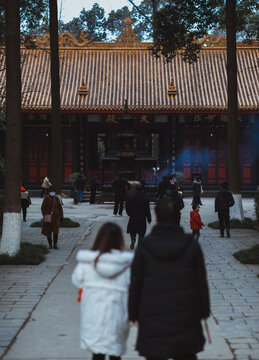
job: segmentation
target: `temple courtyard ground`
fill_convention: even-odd
[[[87,203],[74,206],[71,199],[64,199],[64,216],[80,222],[81,227],[72,229],[61,229],[59,245],[59,250],[51,250],[44,262],[37,266],[0,266],[0,359],[9,360],[37,359],[44,360],[63,360],[91,359],[91,354],[79,349],[79,329],[80,305],[76,302],[77,290],[71,283],[71,274],[76,264],[75,255],[79,249],[90,248],[100,226],[107,221],[113,221],[120,224],[125,232],[128,219],[125,212],[122,217],[112,215],[113,204],[91,205]],[[205,227],[201,233],[200,242],[205,255],[210,289],[212,313],[209,321],[212,343],[205,346],[205,351],[199,354],[199,359],[218,360],[259,360],[259,265],[242,265],[231,255],[240,249],[247,248],[259,242],[259,233],[254,230],[232,229],[230,239],[219,237],[219,231]],[[30,228],[30,223],[40,219],[41,198],[32,198],[32,204],[29,208],[27,222],[23,224],[22,241],[46,244],[46,240],[40,233],[40,228]],[[200,213],[203,221],[206,224],[217,219],[213,208],[214,198],[204,198]],[[141,359],[135,351],[136,328],[131,328],[127,352],[122,359]],[[185,198],[185,207],[182,212],[182,226],[189,232],[189,217],[191,198]],[[245,216],[255,218],[253,199],[243,199]],[[126,243],[128,250],[130,242],[129,236],[125,234]],[[152,209],[153,220],[147,231],[154,225],[154,213]]]

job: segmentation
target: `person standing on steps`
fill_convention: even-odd
[[[128,189],[129,190],[130,189],[130,185],[126,179],[122,178],[121,174],[119,174],[118,177],[113,182],[112,186],[114,190],[114,207],[113,214],[116,215],[117,215],[117,213],[122,216],[123,211],[124,203],[126,199],[126,194]]]
[[[220,229],[220,237],[224,238],[224,231],[226,228],[226,233],[228,238],[230,238],[230,221],[229,208],[233,206],[235,202],[231,192],[229,191],[228,190],[228,183],[224,182],[223,184],[222,182],[222,189],[217,195],[215,199],[215,210],[218,214],[219,223]]]
[[[134,249],[135,244],[136,240],[136,236],[138,233],[138,245],[142,241],[145,235],[146,231],[146,222],[151,223],[150,205],[148,200],[143,193],[143,185],[139,184],[140,185],[136,185],[136,193],[128,198],[126,202],[126,211],[129,217],[129,220],[127,228],[127,233],[129,233],[131,237],[131,244],[129,248]]]
[[[193,192],[193,196],[192,205],[196,204],[201,205],[202,205],[200,197],[203,191],[202,189],[202,185],[199,176],[196,176],[194,179],[192,186]]]
[[[131,270],[131,281],[129,291],[129,320],[132,325],[138,326],[138,332],[136,348],[140,356],[144,356],[148,360],[164,360],[168,359],[181,360],[197,360],[196,353],[202,351],[205,343],[201,322],[210,316],[210,305],[206,271],[202,250],[198,242],[194,241],[191,234],[185,234],[182,228],[175,223],[177,214],[172,202],[167,200],[161,200],[155,208],[157,223],[149,235],[145,237],[136,250]]]
[[[72,274],[72,282],[77,288],[82,289],[81,306],[80,344],[82,349],[92,351],[92,360],[104,360],[108,354],[110,360],[120,360],[122,355],[126,352],[126,343],[129,331],[128,314],[127,308],[128,300],[128,292],[130,276],[130,268],[133,258],[133,253],[128,251],[124,251],[125,245],[121,228],[117,224],[111,223],[105,223],[100,229],[97,235],[93,246],[91,250],[80,250],[77,255],[78,264]]]
[[[46,236],[49,244],[49,249],[53,248],[58,249],[57,243],[58,241],[58,237],[60,224],[63,220],[63,211],[61,203],[58,196],[56,196],[55,189],[51,187],[48,195],[44,199],[42,203],[41,209],[43,217],[42,230],[42,234]],[[53,245],[52,242],[52,232],[53,234]]]
[[[77,193],[77,204],[83,203],[82,202],[82,200],[85,187],[86,183],[85,179],[83,175],[84,174],[79,173],[77,176],[75,184],[76,185]]]

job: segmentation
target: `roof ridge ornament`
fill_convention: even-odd
[[[167,92],[168,96],[173,97],[175,97],[177,93],[176,89],[174,85],[173,79],[171,79],[170,85]]]
[[[137,36],[133,28],[132,27],[133,20],[129,17],[126,17],[124,20],[124,27],[121,33],[117,39],[115,43],[115,44],[120,46],[123,47],[134,47],[138,46],[141,42],[139,38]]]
[[[84,96],[88,95],[88,92],[85,82],[83,77],[81,85],[78,91],[78,95],[80,96]]]
[[[219,47],[226,47],[227,45],[227,41],[225,37],[224,36],[216,37],[213,35],[207,35],[203,37],[199,42],[201,46],[206,48]]]
[[[89,38],[89,33],[86,31],[82,31],[79,36],[79,40],[77,40],[75,36],[68,32],[61,33],[59,36],[59,47],[61,48],[78,47],[82,48],[83,47],[87,47],[92,46],[93,40],[92,38]],[[42,38],[40,37],[36,37],[36,46],[43,48],[46,48],[50,47],[50,35],[50,33],[43,34]]]

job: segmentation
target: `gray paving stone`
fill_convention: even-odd
[[[231,234],[231,239],[220,239],[217,231],[206,227],[202,232],[200,243],[204,252],[211,292],[212,312],[218,323],[219,336],[223,342],[208,348],[207,352],[201,353],[198,358],[209,360],[225,359],[229,360],[234,358],[231,351],[224,358],[224,351],[220,355],[218,350],[226,341],[235,350],[236,360],[259,360],[258,351],[258,341],[259,333],[257,313],[259,314],[259,304],[258,295],[259,291],[258,272],[258,266],[244,265],[239,263],[232,257],[232,253],[240,249],[248,247],[256,243],[258,234],[251,230],[240,230],[232,229]],[[12,313],[18,316],[22,314],[29,314],[38,302],[35,312],[43,300],[42,296],[60,269],[67,266],[67,259],[76,243],[84,241],[84,235],[88,230],[88,224],[86,220],[101,222],[111,218],[115,222],[126,224],[126,215],[119,219],[109,217],[112,212],[112,205],[91,206],[85,204],[80,207],[63,208],[84,226],[82,228],[62,230],[60,234],[60,251],[50,252],[47,256],[47,261],[36,267],[32,266],[19,266],[19,272],[15,266],[0,266],[0,305],[3,304],[8,314],[10,307]],[[32,239],[34,243],[46,243],[45,238],[40,233],[40,229],[30,228],[28,222],[23,229],[23,242]],[[213,199],[204,199],[204,204],[201,208],[201,217],[205,223],[216,220],[216,216],[213,210]],[[14,332],[19,330],[25,319],[0,319],[0,330],[7,328],[9,322]],[[190,199],[184,199],[186,205],[182,212],[183,225],[189,232],[189,214],[190,208],[187,204]],[[252,199],[244,199],[245,210],[252,214],[254,210]],[[38,216],[29,207],[28,219],[35,220]],[[66,353],[66,360],[72,359],[91,358],[89,357],[70,357]],[[139,358],[134,352],[131,358],[131,352],[126,360]],[[45,359],[47,360],[62,359],[54,355]],[[18,357],[12,360],[22,360],[23,356],[20,352]],[[249,349],[251,354],[236,352]],[[33,323],[34,319],[33,313],[28,324]],[[35,212],[37,202],[35,198],[34,206]],[[38,358],[31,355],[30,360],[34,359]],[[129,238],[125,237],[128,245]],[[69,204],[70,199],[64,202]],[[4,344],[1,349],[8,345]],[[98,214],[103,214],[100,218]]]

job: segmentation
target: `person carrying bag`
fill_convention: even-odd
[[[51,249],[53,245],[54,249],[58,249],[57,243],[58,241],[58,237],[60,224],[63,220],[63,211],[61,203],[57,195],[56,197],[54,188],[51,188],[49,193],[44,199],[42,203],[41,209],[43,217],[42,228],[42,234],[46,236],[49,244],[49,249]],[[53,234],[53,239],[54,245],[52,242],[52,232]]]

